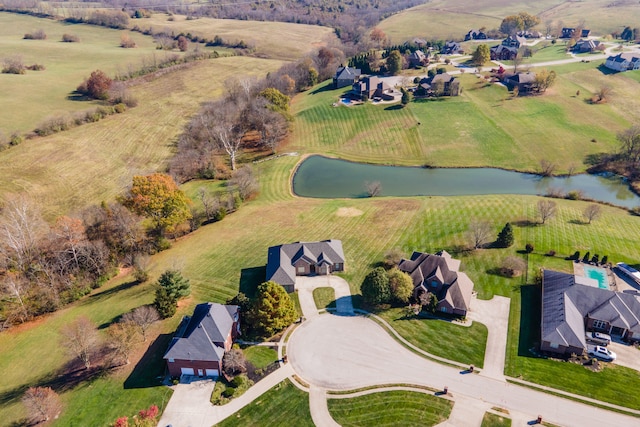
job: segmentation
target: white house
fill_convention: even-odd
[[[640,55],[631,53],[620,53],[619,55],[613,56],[608,57],[605,63],[606,67],[613,70],[623,72],[621,71],[636,70],[640,69]]]

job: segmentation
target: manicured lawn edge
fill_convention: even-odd
[[[400,383],[398,384],[393,384],[381,386],[382,385],[377,385],[350,390],[338,390],[334,391],[330,390],[327,391],[327,396],[346,396],[369,391],[376,392],[376,390],[381,389],[414,390],[418,391],[423,390],[429,391],[435,393],[441,391],[427,386],[416,385],[410,384]],[[343,397],[329,397],[332,398],[345,398]]]

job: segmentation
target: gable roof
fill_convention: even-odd
[[[444,285],[437,296],[439,300],[446,300],[451,306],[459,309],[468,310],[474,285],[470,278],[464,273],[458,271],[460,266],[460,261],[452,258],[445,250],[434,254],[423,253],[415,251],[409,260],[403,258],[398,265],[398,269],[408,274],[411,278],[415,288],[420,287],[427,290],[428,286],[424,286],[425,283],[435,279]]]
[[[266,281],[273,281],[282,285],[294,285],[296,274],[294,265],[292,264],[301,259],[311,264],[321,264],[325,263],[330,264],[344,263],[344,254],[341,241],[334,239],[314,242],[298,242],[273,246],[268,249],[268,253]]]
[[[335,76],[335,80],[353,80],[357,77],[361,75],[361,70],[347,66],[342,66],[337,69]]]
[[[533,83],[535,80],[536,74],[532,72],[519,72],[507,78],[510,80],[515,83],[519,84],[528,83]]]
[[[587,317],[607,322],[613,326],[640,333],[640,300],[633,294],[621,293],[583,284],[583,279],[570,274],[547,270],[543,271],[542,339],[552,342],[579,347],[587,347],[584,338],[584,318]]]
[[[238,318],[239,307],[234,305],[224,305],[213,303],[205,303],[197,305],[183,332],[176,335],[171,342],[163,359],[197,360],[204,361],[221,361],[225,351],[224,344]]]
[[[619,53],[618,55],[607,57],[607,61],[619,62],[620,63],[624,62],[628,62],[632,63],[640,61],[640,55],[631,53]]]

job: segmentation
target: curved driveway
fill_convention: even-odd
[[[613,425],[621,427],[638,425],[638,419],[572,401],[479,375],[462,373],[458,370],[428,360],[411,353],[389,336],[387,332],[374,322],[363,316],[338,316],[329,314],[318,316],[300,325],[292,334],[287,345],[287,354],[294,371],[306,382],[326,389],[345,390],[375,385],[404,383],[421,385],[441,389],[447,385],[452,395],[478,400],[513,411],[529,414],[531,421],[540,415],[547,421],[566,426],[594,426]]]

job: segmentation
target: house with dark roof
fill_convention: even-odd
[[[561,34],[560,38],[571,38],[575,36],[576,34],[577,29],[572,27],[565,27],[561,29]],[[580,36],[581,38],[585,38],[589,37],[591,31],[588,29],[581,29],[580,32]]]
[[[394,100],[394,89],[377,76],[368,76],[363,78],[352,86],[352,93],[364,101],[375,98],[380,98],[384,100]]]
[[[632,53],[620,53],[617,55],[608,57],[605,63],[605,67],[620,72],[632,70],[636,70],[640,69],[640,55]]]
[[[426,55],[421,50],[417,50],[413,52],[408,56],[408,60],[411,67],[421,67],[419,66],[425,65],[425,63],[427,59]]]
[[[518,48],[509,46],[507,46],[500,44],[502,45],[497,45],[490,48],[490,60],[513,60],[517,56],[518,52]]]
[[[586,348],[585,331],[603,332],[626,341],[640,341],[640,298],[634,294],[616,292],[599,288],[595,280],[556,271],[544,270],[542,283],[541,350],[562,355],[581,354]]]
[[[488,38],[485,32],[479,30],[473,29],[472,29],[465,35],[464,39],[465,41],[474,40],[483,40]]]
[[[334,89],[351,86],[356,82],[357,82],[361,74],[361,70],[352,67],[344,66],[340,66],[336,71],[333,79],[333,83]]]
[[[437,74],[431,77],[424,78],[420,80],[416,94],[419,95],[452,96],[458,96],[460,92],[459,81],[453,76],[447,73],[440,73],[442,74]]]
[[[414,251],[410,259],[402,259],[398,265],[398,269],[410,275],[414,285],[414,297],[424,293],[432,293],[438,298],[437,310],[444,313],[448,313],[465,317],[469,309],[474,285],[470,278],[464,273],[459,271],[460,261],[452,258],[446,251],[441,251],[436,254],[431,254]]]
[[[266,280],[275,282],[281,285],[289,292],[295,292],[296,276],[325,275],[338,271],[344,271],[344,265],[345,259],[341,241],[333,239],[315,242],[298,242],[270,247],[268,253]]]
[[[448,55],[461,53],[464,51],[461,47],[460,43],[453,41],[447,41],[443,46],[440,51],[440,53],[444,55]]]
[[[574,53],[591,53],[595,51],[600,45],[600,41],[596,40],[584,39],[580,39],[573,48]]]
[[[204,303],[196,306],[191,317],[185,316],[169,346],[163,358],[166,362],[169,373],[173,377],[178,377],[182,375],[194,375],[210,377],[219,377],[222,367],[222,360],[225,352],[230,350],[234,339],[240,334],[239,323],[239,307],[234,305],[223,305],[215,303]]]
[[[528,71],[529,72],[520,72],[513,74],[505,74],[503,81],[508,88],[512,91],[516,86],[518,89],[518,93],[524,94],[533,91],[535,88],[535,82],[536,74]]]

